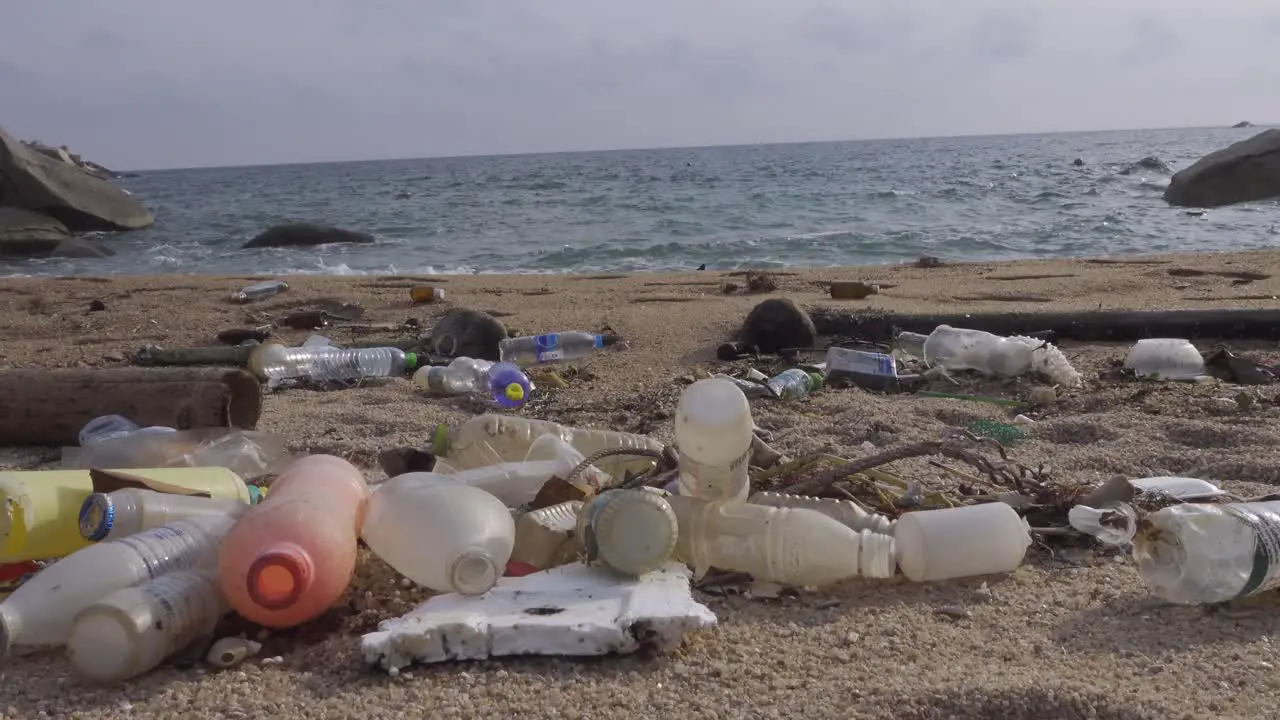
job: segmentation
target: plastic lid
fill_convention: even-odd
[[[504,394],[507,399],[513,402],[522,402],[525,398],[525,389],[521,384],[513,382],[507,385],[504,390]]]
[[[450,570],[450,583],[456,593],[473,596],[484,594],[496,584],[502,573],[487,551],[477,549],[463,552],[455,560]]]
[[[447,455],[449,451],[451,435],[449,425],[441,423],[437,426],[432,439],[432,450],[434,454],[438,456]]]
[[[417,366],[418,360],[417,354],[412,352],[404,352],[404,362],[406,370],[414,369]]]
[[[824,377],[819,373],[812,372],[807,373],[809,380],[809,386],[811,391],[822,389],[824,382]]]
[[[267,610],[282,610],[295,604],[312,582],[312,568],[307,556],[300,548],[292,547],[266,553],[258,557],[249,568],[246,576],[247,592],[253,602]]]
[[[136,661],[136,637],[146,628],[139,628],[137,621],[114,606],[99,606],[87,609],[77,618],[67,641],[67,654],[71,664],[78,674],[87,679],[99,682],[112,682],[126,679],[134,673]]]
[[[662,495],[643,491],[621,490],[602,496],[592,513],[589,522],[589,531],[593,536],[598,557],[610,567],[620,572],[637,576],[659,568],[670,558],[675,549],[679,530],[678,521],[670,505]]]
[[[270,491],[268,487],[253,485],[247,485],[249,497],[249,502],[251,505],[260,503]]]
[[[79,513],[78,520],[80,533],[83,538],[91,542],[99,542],[108,536],[114,524],[115,516],[115,508],[113,499],[107,493],[95,493],[88,496],[83,503]]]

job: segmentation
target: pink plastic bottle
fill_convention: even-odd
[[[219,583],[232,608],[245,618],[270,628],[292,628],[320,616],[338,600],[350,581],[355,567],[358,536],[370,491],[360,470],[336,456],[312,455],[294,462],[275,480],[265,501],[247,510],[222,542],[219,554]]]

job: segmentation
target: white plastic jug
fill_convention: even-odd
[[[754,424],[747,398],[737,386],[723,379],[710,378],[697,381],[684,390],[678,403],[675,420],[676,443],[679,451],[679,495],[706,500],[745,500],[750,489],[748,474]]]
[[[894,529],[898,562],[903,574],[912,581],[924,582],[1011,572],[1021,564],[1031,541],[1027,525],[1012,507],[1001,502],[905,513],[896,521]]]

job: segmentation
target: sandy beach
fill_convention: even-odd
[[[260,657],[226,673],[207,671],[199,664],[163,668],[121,687],[95,688],[75,680],[59,652],[9,660],[0,666],[0,718],[343,718],[438,717],[617,718],[628,717],[891,718],[1274,718],[1280,682],[1273,637],[1280,633],[1280,606],[1273,593],[1227,608],[1176,607],[1150,597],[1128,558],[1036,548],[1013,575],[934,584],[858,581],[778,600],[698,595],[719,617],[719,627],[693,635],[678,653],[588,660],[516,659],[415,668],[396,677],[366,667],[357,653],[359,636],[427,598],[366,552],[347,598],[314,625],[268,637]],[[366,322],[396,324],[415,317],[424,329],[452,306],[490,311],[518,333],[611,328],[626,339],[627,348],[606,351],[568,375],[570,385],[527,411],[563,423],[645,432],[670,442],[674,400],[695,369],[717,367],[713,352],[763,297],[790,296],[803,306],[868,307],[904,312],[1275,307],[1280,293],[1280,251],[1133,258],[822,269],[778,273],[776,293],[724,295],[724,272],[599,276],[295,277],[287,294],[249,306],[231,305],[226,297],[252,277],[6,278],[0,288],[0,367],[119,367],[144,343],[173,347],[212,345],[219,330],[258,323],[326,297],[363,306]],[[1031,437],[1010,449],[1026,465],[1047,463],[1059,479],[1087,482],[1168,474],[1203,477],[1244,496],[1269,493],[1280,478],[1280,415],[1274,386],[1243,388],[1260,401],[1246,407],[1234,400],[1242,388],[1218,383],[1160,385],[1150,389],[1097,378],[1128,346],[1064,344],[1063,350],[1085,377],[1085,386],[1032,415]],[[285,435],[294,451],[344,455],[381,480],[375,454],[391,447],[426,444],[437,423],[462,421],[477,407],[465,400],[425,398],[402,379],[329,393],[295,390],[268,395],[260,429]],[[774,447],[793,456],[819,450],[856,458],[865,440],[882,449],[928,438],[979,419],[1008,419],[1002,408],[964,401],[879,395],[848,389],[825,391],[797,404],[755,401],[755,420],[775,434]],[[825,282],[856,279],[892,286],[865,301],[827,300]],[[0,449],[0,469],[53,466],[57,450]],[[920,458],[886,469],[944,491],[956,483]],[[410,306],[407,287],[424,282],[446,289],[446,303]],[[1016,398],[1033,383],[1024,381],[969,383],[984,393]],[[1238,343],[1232,347],[1262,359],[1280,359],[1274,343]],[[1276,276],[1239,284],[1228,274],[1244,271]],[[334,342],[387,336],[332,331]],[[310,332],[284,330],[278,337],[300,343]],[[86,312],[96,299],[106,310]],[[761,370],[784,369],[775,359]]]

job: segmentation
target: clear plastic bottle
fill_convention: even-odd
[[[504,408],[514,408],[523,405],[528,398],[531,388],[529,379],[518,367],[509,363],[495,363],[487,360],[460,357],[454,359],[447,367],[429,366],[420,368],[413,376],[413,382],[426,392],[437,395],[457,395],[487,392],[494,401]]]
[[[100,442],[116,440],[130,436],[171,434],[177,432],[174,428],[160,426],[140,427],[132,421],[120,415],[105,415],[93,419],[82,428],[78,435],[78,439],[80,447],[90,447]]]
[[[1220,602],[1257,594],[1280,586],[1280,501],[1222,504],[1179,504],[1164,508],[1143,518],[1135,538],[1133,554],[1140,574],[1152,593],[1171,602],[1187,604]]]
[[[759,492],[752,495],[747,502],[754,504],[775,507],[803,508],[816,511],[837,521],[855,531],[869,530],[879,534],[889,534],[893,532],[894,520],[882,514],[868,512],[852,501],[839,499],[770,492]]]
[[[802,399],[812,392],[821,388],[823,380],[820,374],[808,372],[798,368],[792,368],[781,373],[767,381],[766,385],[772,390],[777,397],[786,400],[797,400]]]
[[[710,378],[697,381],[684,390],[678,403],[675,421],[675,435],[679,456],[679,491],[681,495],[712,501],[744,500],[750,491],[749,468],[754,424],[748,399],[734,384],[720,379]]]
[[[499,352],[501,361],[523,366],[571,361],[587,357],[606,346],[606,336],[583,332],[567,332],[504,339],[499,342]]]
[[[711,567],[749,573],[754,579],[800,587],[823,585],[854,577],[891,578],[896,570],[893,536],[867,531],[856,532],[827,516],[812,510],[800,508],[778,508],[746,503],[711,503],[684,496],[671,496],[666,499],[679,520],[679,534],[675,552],[676,558],[692,566],[699,575]]]
[[[212,634],[218,622],[229,610],[217,585],[216,577],[209,571],[176,571],[139,586],[118,590],[87,607],[76,616],[68,637],[67,652],[70,664],[80,677],[99,683],[113,683],[125,681],[150,670],[197,639]]]
[[[0,604],[0,650],[16,646],[49,646],[65,644],[73,621],[79,612],[110,593],[148,581],[177,570],[211,567],[217,557],[219,544],[236,522],[234,517],[211,515],[188,518],[163,527],[83,548],[49,566],[18,588]]]
[[[433,452],[459,470],[524,459],[537,439],[545,435],[553,435],[565,441],[585,456],[610,448],[631,448],[661,451],[664,446],[660,441],[646,436],[613,431],[568,427],[553,422],[498,414],[487,414],[474,417],[457,427],[439,426],[433,440]],[[622,455],[604,458],[595,464],[599,470],[621,482],[629,471],[633,475],[653,469],[653,458]]]
[[[1020,565],[1031,542],[1027,523],[1009,504],[999,502],[910,512],[899,517],[894,526],[895,550],[898,565],[906,577],[914,582],[927,582],[1012,572]]]
[[[626,575],[639,576],[662,567],[673,555],[679,532],[679,522],[663,492],[645,488],[641,489],[612,490],[592,498],[580,511],[577,526],[577,534],[587,551],[588,559],[598,559],[610,568]]]
[[[394,348],[338,348],[320,345],[296,347],[289,347],[276,343],[265,343],[250,356],[249,367],[260,378],[270,381],[307,378],[318,383],[366,378],[403,376],[417,365],[417,355]]]
[[[580,453],[561,441],[562,454],[554,459],[504,462],[461,470],[448,474],[432,472],[417,472],[400,475],[397,480],[467,485],[487,492],[496,497],[507,507],[518,508],[531,503],[545,484],[553,477],[566,477],[584,458]],[[579,476],[578,483],[583,486],[584,491],[595,492],[601,480],[593,478],[590,469]],[[542,436],[552,441],[559,440],[553,437]]]
[[[373,552],[398,572],[421,586],[440,592],[454,592],[465,595],[479,595],[488,591],[504,573],[514,546],[515,526],[511,512],[493,495],[478,488],[403,474],[382,484],[373,494],[360,535]]]
[[[279,475],[265,501],[248,509],[223,541],[218,559],[220,585],[231,606],[244,618],[270,628],[289,628],[313,620],[331,607],[349,584],[356,564],[358,531],[366,509],[369,489],[361,472],[345,460],[327,455],[311,455],[294,462]]]
[[[923,343],[923,354],[926,364],[932,367],[940,365],[949,370],[973,370],[984,374],[1002,377],[1018,377],[1032,370],[1033,348],[1029,345],[983,331],[939,325]]]
[[[116,539],[154,528],[161,527],[184,518],[199,515],[225,515],[237,517],[250,506],[239,500],[164,493],[136,488],[125,488],[108,493],[95,493],[86,498],[79,513],[78,521],[82,538],[92,542]]]
[[[246,303],[266,299],[289,289],[288,284],[281,280],[268,280],[249,285],[232,294],[231,298],[233,302]]]

